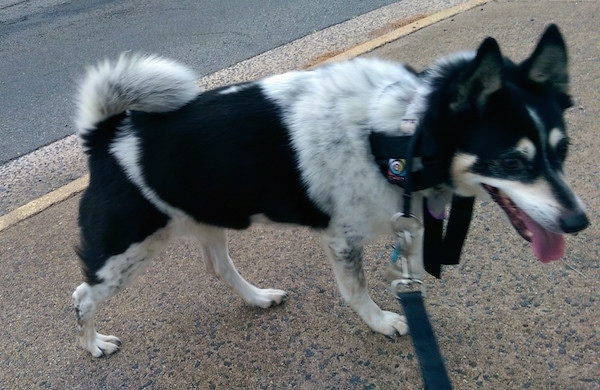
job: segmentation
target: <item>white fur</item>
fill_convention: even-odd
[[[417,77],[403,66],[395,63],[374,59],[359,59],[330,65],[307,72],[294,72],[268,78],[261,82],[264,92],[287,112],[284,119],[291,133],[293,146],[299,157],[299,166],[311,198],[334,217],[330,230],[330,235],[341,235],[341,229],[352,230],[351,235],[360,240],[370,239],[376,233],[390,232],[389,221],[392,214],[399,210],[400,189],[389,185],[381,179],[381,174],[373,164],[368,138],[372,131],[402,135],[398,120],[392,121],[392,126],[380,118],[402,117],[419,85]],[[408,83],[408,92],[402,92],[397,83]]]
[[[82,283],[73,294],[74,306],[76,310],[79,328],[78,343],[95,357],[109,355],[117,351],[120,345],[120,341],[117,337],[100,334],[96,331],[94,318],[97,305],[107,299],[123,288],[138,274],[146,268],[152,256],[162,248],[169,238],[169,226],[146,238],[143,242],[131,245],[124,253],[109,258],[103,268],[99,270],[98,275],[104,282],[91,286],[87,283]]]
[[[139,140],[127,126],[123,126],[119,131],[118,135],[110,146],[110,151],[115,157],[129,178],[138,188],[142,193],[146,199],[150,201],[154,206],[162,212],[172,217],[183,217],[186,213],[170,205],[159,197],[154,190],[147,185],[139,163],[140,157],[140,153]]]
[[[197,77],[193,71],[181,64],[158,56],[144,56],[136,54],[124,53],[115,62],[106,60],[94,67],[88,69],[85,79],[80,83],[76,101],[77,105],[77,114],[75,119],[76,131],[79,135],[84,135],[98,123],[105,119],[128,110],[136,110],[150,112],[165,112],[177,109],[193,99],[200,93],[200,89],[196,83]]]
[[[323,240],[343,298],[373,330],[389,335],[396,333],[405,334],[408,330],[404,318],[394,313],[382,311],[369,297],[363,272],[347,265],[355,262],[362,263],[362,256],[355,253],[362,250],[362,245],[377,234],[391,234],[390,217],[401,208],[401,190],[381,180],[381,174],[372,162],[368,137],[374,131],[394,135],[404,135],[399,119],[405,117],[408,108],[415,104],[411,116],[417,120],[424,110],[423,99],[429,90],[414,74],[401,65],[376,59],[357,59],[331,65],[308,72],[294,72],[269,78],[261,83],[264,92],[287,112],[284,119],[291,133],[293,146],[298,154],[300,171],[311,198],[332,216],[329,228],[323,234]],[[422,246],[418,241],[410,263],[421,264]],[[422,216],[420,193],[416,194],[412,209],[415,215]],[[416,272],[425,273],[421,266],[414,268]]]
[[[235,94],[245,89],[247,85],[234,85],[224,89],[219,93],[223,95],[231,94]]]
[[[549,140],[549,144],[554,148],[556,148],[558,144],[561,140],[565,139],[565,135],[560,129],[556,128],[555,128],[550,131]]]
[[[539,115],[535,110],[535,109],[531,107],[527,107],[527,110],[533,121],[538,132],[539,140],[540,138],[541,150],[537,152],[546,155],[547,151],[548,139],[548,135],[546,131],[545,126]]]
[[[225,229],[199,224],[186,217],[179,217],[172,220],[167,226],[148,237],[141,243],[133,244],[123,253],[109,258],[104,266],[96,273],[104,282],[91,286],[87,283],[82,283],[75,291],[72,296],[77,314],[79,329],[78,339],[80,345],[95,357],[107,356],[117,351],[121,343],[117,336],[99,334],[96,330],[94,318],[97,306],[108,298],[124,288],[139,274],[145,270],[153,256],[163,248],[173,236],[190,236],[198,239],[201,245],[207,271],[218,277],[234,290],[248,303],[254,306],[265,308],[282,303],[288,295],[285,291],[276,289],[261,289],[247,282],[239,273],[235,267],[228,253],[226,233]]]

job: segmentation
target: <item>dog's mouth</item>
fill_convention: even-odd
[[[546,263],[560,258],[564,255],[565,245],[563,235],[552,232],[544,228],[530,217],[522,210],[505,194],[497,188],[484,184],[483,187],[490,195],[495,202],[503,209],[511,223],[518,233],[527,241],[531,243],[532,249],[535,255],[541,262]]]

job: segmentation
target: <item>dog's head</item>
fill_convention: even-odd
[[[520,64],[515,64],[503,57],[495,40],[488,38],[481,45],[465,70],[456,74],[447,92],[447,106],[454,116],[452,134],[455,153],[451,156],[451,175],[456,192],[461,195],[471,196],[486,192],[500,205],[519,234],[531,243],[534,253],[541,261],[546,262],[560,258],[564,253],[563,233],[575,233],[587,227],[588,222],[582,201],[573,192],[563,175],[563,165],[567,155],[569,142],[562,114],[571,104],[568,88],[567,57],[565,44],[558,28],[552,24],[544,33],[531,56]]]

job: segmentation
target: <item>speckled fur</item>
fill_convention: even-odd
[[[477,52],[463,52],[441,59],[420,74],[401,64],[375,59],[360,58],[307,71],[297,71],[202,93],[195,84],[193,73],[184,66],[155,56],[127,55],[90,69],[79,90],[76,126],[89,156],[90,182],[80,205],[81,246],[79,250],[86,281],[73,292],[81,345],[94,356],[110,355],[119,349],[120,339],[96,332],[94,318],[97,305],[125,287],[173,236],[187,235],[199,238],[207,270],[223,280],[249,304],[265,308],[285,301],[284,290],[255,288],[238,273],[228,253],[225,228],[244,229],[256,220],[305,225],[319,232],[344,300],[373,330],[388,335],[408,332],[404,316],[382,310],[369,296],[363,265],[363,245],[379,234],[392,234],[390,217],[402,209],[402,189],[387,182],[374,160],[368,139],[372,132],[403,137],[420,128],[440,148],[440,162],[448,171],[449,181],[434,191],[415,192],[411,210],[419,219],[423,216],[422,199],[425,195],[447,203],[450,191],[467,197],[482,194],[484,185],[494,185],[546,229],[577,231],[588,225],[581,202],[566,183],[560,170],[566,154],[566,132],[561,117],[570,100],[566,92],[566,53],[558,28],[550,27],[531,58],[519,66],[502,57],[496,42],[491,38],[484,41]],[[422,276],[422,228],[415,230],[409,259],[414,277]],[[532,83],[542,83],[547,93],[541,98],[528,90]],[[537,169],[509,169],[514,159]],[[435,212],[441,215],[446,204],[438,204]],[[405,119],[417,125],[413,128],[402,125]]]

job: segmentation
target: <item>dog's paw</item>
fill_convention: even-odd
[[[373,324],[372,328],[373,330],[388,336],[393,336],[397,334],[401,335],[406,335],[409,331],[407,323],[405,317],[393,312],[387,311],[381,311],[381,318]]]
[[[84,349],[87,349],[92,355],[92,356],[97,358],[102,357],[106,357],[118,351],[121,344],[120,339],[114,336],[100,334],[96,332],[95,337],[89,340],[81,340],[80,343]]]
[[[249,304],[263,308],[267,308],[272,306],[279,305],[287,299],[287,294],[285,291],[276,289],[257,289],[256,293],[248,301]]]

